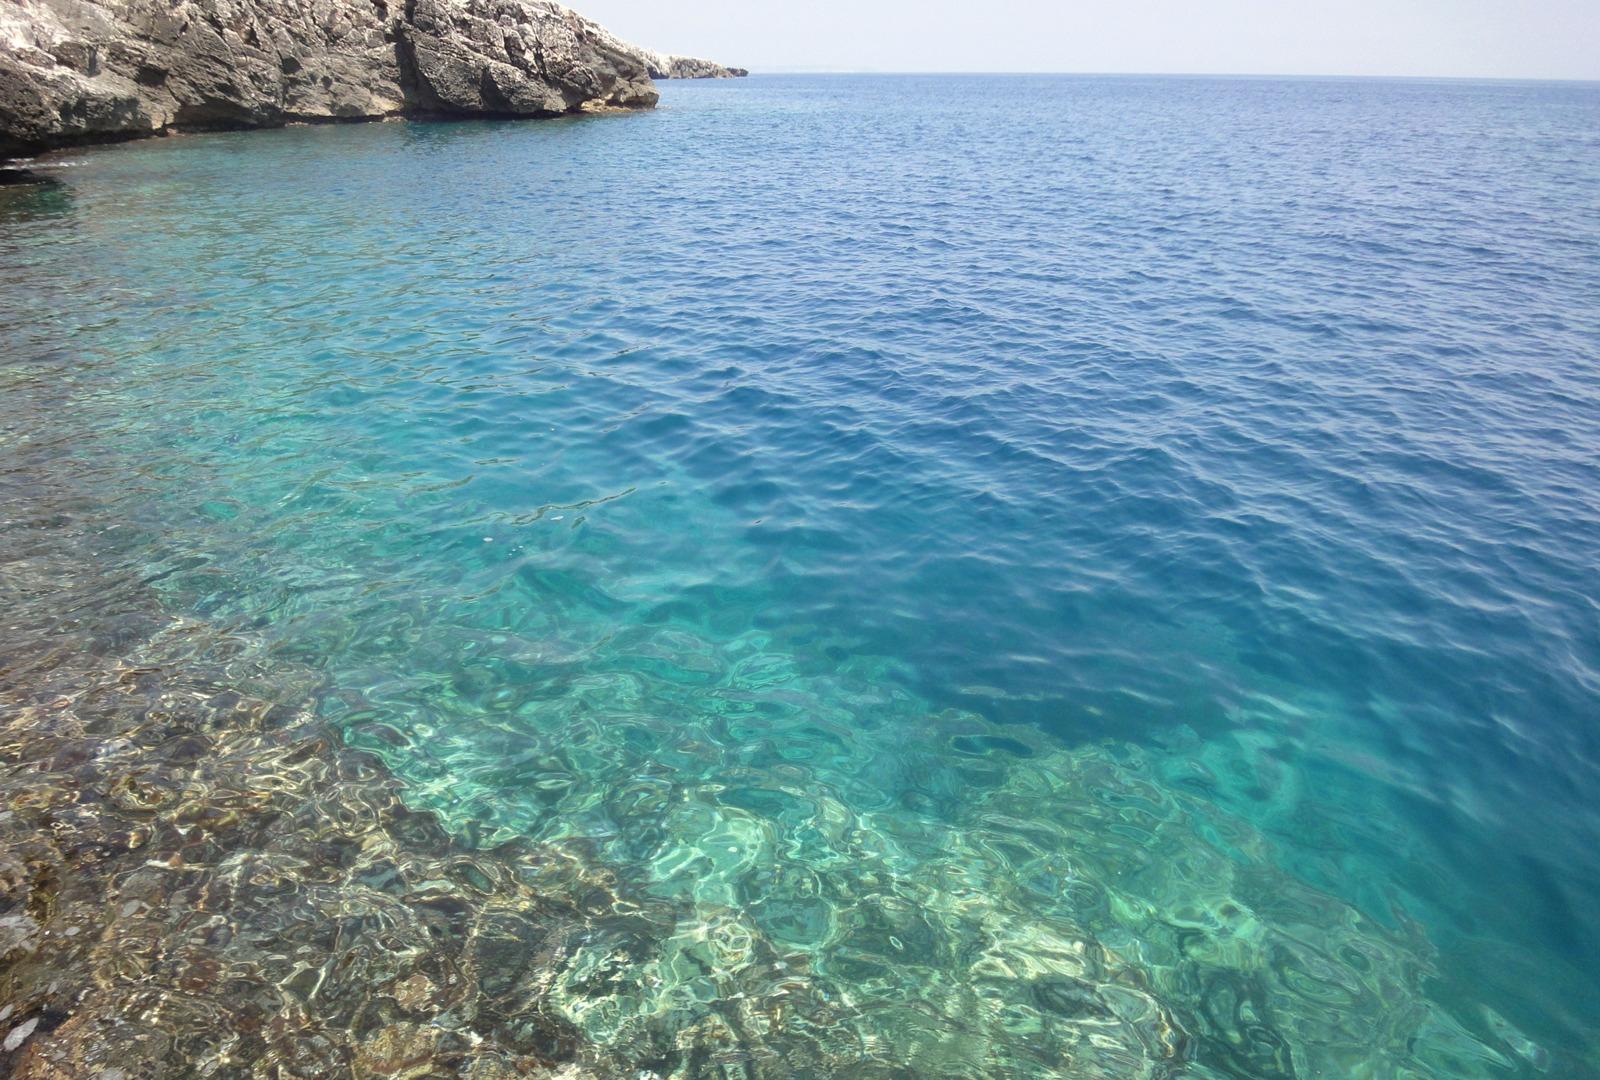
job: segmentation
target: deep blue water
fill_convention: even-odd
[[[1355,80],[795,76],[667,86],[656,113],[543,123],[390,124],[182,138],[80,153],[56,162],[59,187],[0,193],[0,449],[48,440],[57,472],[25,480],[95,520],[106,566],[155,584],[168,606],[326,675],[320,708],[472,844],[523,836],[583,850],[692,914],[664,951],[615,974],[610,998],[574,1000],[569,1018],[602,1044],[647,1023],[693,1027],[720,1001],[809,992],[836,1012],[771,1021],[769,1042],[850,1038],[838,1060],[929,1076],[1600,1076],[1600,86]]]

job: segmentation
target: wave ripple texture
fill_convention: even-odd
[[[278,664],[319,720],[383,761],[411,812],[433,812],[458,846],[553,852],[608,888],[564,907],[569,945],[536,958],[544,1022],[666,1077],[1600,1077],[1600,90],[1586,85],[1176,78],[757,77],[734,84],[669,84],[658,113],[546,123],[392,124],[184,138],[85,152],[48,164],[54,185],[0,191],[0,463],[10,648],[115,651],[120,629],[91,605],[47,618],[62,564],[39,538],[70,532],[97,580],[128,581],[248,659],[256,694]]]

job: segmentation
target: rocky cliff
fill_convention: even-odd
[[[0,157],[32,153],[60,146],[138,137],[176,129],[219,129],[420,115],[548,116],[607,107],[649,108],[657,101],[646,54],[551,0],[0,0]]]
[[[645,51],[644,56],[653,79],[693,79],[746,77],[749,73],[747,69],[728,67],[706,60],[651,51]]]

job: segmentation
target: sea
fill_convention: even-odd
[[[671,919],[623,949],[600,932],[546,958],[542,1008],[606,1055],[650,1039],[677,1052],[636,1075],[863,1077],[1528,1078],[1600,1077],[1600,84],[1161,76],[761,76],[665,85],[656,111],[532,122],[388,123],[181,136],[56,154],[37,168],[51,182],[0,190],[0,653],[126,662],[149,629],[61,591],[79,573],[141,590],[167,621],[206,627],[270,689],[274,667],[297,673],[280,694],[391,775],[407,808],[434,817],[463,852],[565,852]]]

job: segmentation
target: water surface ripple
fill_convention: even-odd
[[[533,841],[610,868],[638,896],[672,905],[677,923],[643,946],[579,948],[547,978],[552,1010],[596,1047],[667,1046],[651,1067],[685,1075],[1003,1077],[1600,1077],[1600,724],[1600,89],[1587,85],[1237,79],[774,77],[668,87],[658,113],[533,124],[391,124],[172,139],[61,158],[54,187],[0,192],[0,462],[7,491],[36,509],[7,530],[79,522],[99,574],[148,588],[166,609],[254,643],[255,660],[319,674],[316,709],[469,847]],[[82,611],[51,631],[69,643],[108,631]],[[16,601],[49,610],[46,586]]]

